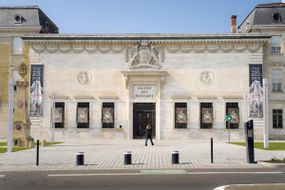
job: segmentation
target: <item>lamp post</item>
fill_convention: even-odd
[[[8,118],[7,135],[7,151],[9,155],[11,154],[13,147],[13,112],[14,104],[13,106],[14,98],[14,83],[13,74],[13,70],[11,70],[9,78],[9,86],[8,95],[9,93],[8,100]]]
[[[264,141],[264,148],[268,148],[269,146],[269,133],[268,116],[268,79],[263,79],[263,114],[264,126],[263,130],[264,129],[263,133]]]
[[[51,109],[51,142],[54,142],[55,140],[55,122],[54,124],[55,118],[55,104],[53,99],[51,99],[51,106],[52,104]]]

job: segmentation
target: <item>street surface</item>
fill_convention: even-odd
[[[119,190],[188,190],[210,190],[222,185],[229,184],[269,183],[285,183],[285,168],[261,168],[239,169],[215,169],[144,169],[140,170],[136,169],[130,170],[102,170],[52,171],[7,172],[0,172],[0,190],[48,190],[52,189],[57,190],[75,190],[79,189],[86,190],[110,190],[114,189]]]

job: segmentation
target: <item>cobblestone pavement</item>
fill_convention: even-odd
[[[13,171],[36,170],[65,170],[88,169],[133,169],[164,168],[235,168],[264,167],[258,164],[246,164],[246,156],[245,147],[220,142],[214,143],[214,164],[211,164],[210,155],[210,142],[174,141],[167,140],[156,141],[154,146],[150,145],[146,147],[143,140],[133,140],[111,141],[102,140],[102,141],[87,142],[78,144],[78,142],[72,142],[46,147],[40,147],[40,153],[39,166],[36,166],[36,149],[32,149],[13,153],[9,155],[6,153],[0,155],[0,171]],[[257,161],[270,159],[273,157],[281,158],[285,157],[285,151],[267,151],[255,149],[255,157]],[[84,152],[85,165],[81,166],[76,166],[76,152]],[[180,164],[171,164],[171,152],[175,150],[179,152]],[[124,152],[132,151],[132,165],[124,165]]]

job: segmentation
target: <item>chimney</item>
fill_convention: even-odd
[[[237,16],[236,15],[232,15],[231,18],[231,31],[232,33],[236,33],[236,20]]]

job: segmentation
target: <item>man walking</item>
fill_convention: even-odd
[[[152,145],[154,145],[153,141],[152,140],[152,126],[149,124],[147,124],[146,129],[146,135],[145,146],[147,146],[147,142],[149,138],[150,140]]]

